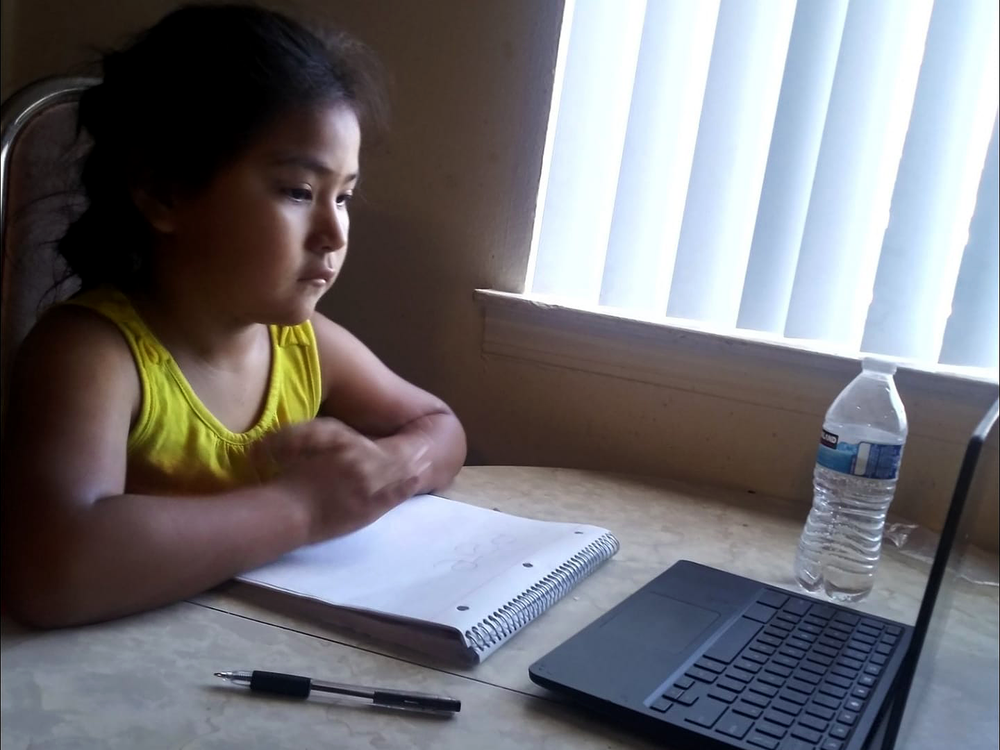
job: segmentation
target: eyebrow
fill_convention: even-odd
[[[304,155],[280,155],[275,157],[272,161],[272,166],[294,166],[299,167],[323,176],[336,175],[337,173],[321,162],[314,158]],[[358,181],[360,176],[358,172],[354,172],[344,176],[344,182]]]

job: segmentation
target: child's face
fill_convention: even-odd
[[[221,171],[206,188],[192,197],[179,199],[171,206],[159,266],[161,272],[177,275],[174,280],[197,292],[198,298],[235,322],[255,322],[291,325],[306,320],[338,274],[346,256],[349,223],[348,205],[357,181],[360,131],[356,115],[345,105],[337,105],[292,113],[271,126],[242,156]]]

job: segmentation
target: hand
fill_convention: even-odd
[[[405,454],[389,451],[336,419],[324,417],[290,426],[268,436],[261,443],[258,451],[278,467],[279,476],[275,481],[287,487],[294,498],[304,503],[309,520],[309,543],[352,532],[367,525],[415,493],[418,488],[421,474],[427,469],[427,444],[419,445]]]

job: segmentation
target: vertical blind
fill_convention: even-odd
[[[869,352],[920,362],[998,368],[998,65],[998,7],[991,0],[568,0],[526,291],[589,307],[600,306],[636,316],[688,319],[724,331],[744,330],[815,342],[845,353]]]

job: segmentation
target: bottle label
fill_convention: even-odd
[[[824,429],[822,434],[817,457],[817,464],[834,471],[862,478],[885,480],[897,479],[903,446],[896,444],[885,444],[866,442],[851,443],[840,441],[839,436]]]

